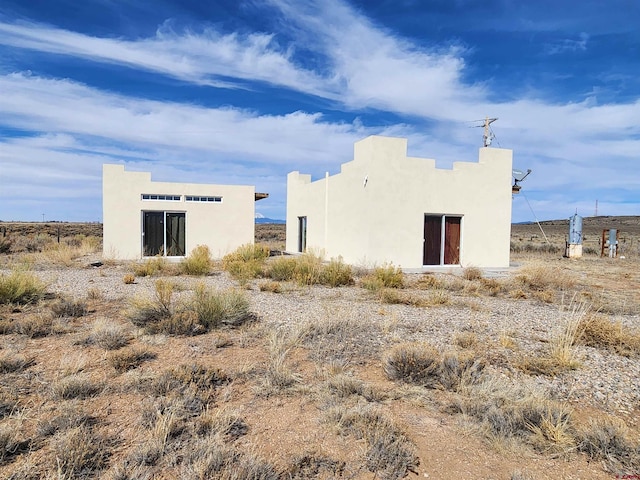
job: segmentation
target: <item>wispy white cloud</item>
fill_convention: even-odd
[[[0,44],[17,48],[84,58],[94,61],[123,65],[133,68],[155,72],[196,84],[225,88],[241,88],[246,86],[245,81],[261,81],[298,89],[302,86],[310,93],[321,93],[326,96],[329,92],[321,91],[322,80],[313,73],[295,66],[290,59],[291,51],[280,47],[274,40],[274,34],[254,33],[243,35],[237,33],[223,34],[210,27],[206,27],[197,32],[187,29],[177,32],[170,20],[157,28],[156,36],[136,40],[96,37],[35,23],[0,23]]]
[[[514,149],[516,166],[535,169],[524,186],[532,192],[531,204],[544,216],[562,203],[587,203],[584,197],[573,196],[574,185],[601,186],[631,192],[640,188],[638,177],[628,173],[636,169],[640,147],[640,100],[615,104],[600,104],[593,96],[580,103],[551,103],[528,96],[506,102],[489,101],[490,85],[469,83],[465,74],[465,51],[450,45],[425,48],[373,22],[353,7],[341,1],[268,0],[280,12],[282,33],[224,34],[210,26],[196,30],[179,29],[169,21],[160,26],[154,37],[135,40],[94,37],[39,24],[0,24],[0,44],[118,64],[160,73],[200,85],[251,88],[256,81],[329,99],[352,111],[378,110],[430,121],[429,131],[420,132],[405,123],[382,127],[328,121],[320,113],[295,111],[276,116],[237,108],[213,108],[171,101],[155,101],[108,93],[74,81],[15,73],[0,77],[0,124],[33,132],[31,137],[2,140],[0,152],[1,175],[14,187],[1,193],[0,219],[9,207],[8,196],[19,195],[35,184],[43,186],[41,196],[78,192],[98,211],[100,164],[109,161],[126,161],[131,168],[152,171],[156,179],[254,184],[272,194],[270,206],[276,217],[283,217],[285,172],[295,169],[316,174],[325,170],[335,171],[341,162],[350,160],[353,142],[372,133],[410,137],[410,154],[445,160],[474,160],[481,133],[464,122],[489,115],[501,118],[494,126],[502,146]],[[578,52],[588,48],[589,36],[585,34],[577,39],[560,42],[548,53]],[[298,57],[307,53],[317,58],[322,68],[311,69],[298,63]],[[530,218],[527,205],[515,200],[515,219]],[[638,203],[620,205],[620,213],[639,213]],[[25,163],[35,168],[25,171]]]
[[[572,53],[587,50],[587,44],[589,40],[589,34],[582,32],[577,40],[567,38],[551,43],[545,44],[545,52],[550,55],[562,54],[567,52]]]

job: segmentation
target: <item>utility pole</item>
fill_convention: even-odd
[[[42,213],[42,220],[43,224],[45,220],[45,215],[46,214]]]
[[[597,218],[598,214],[598,201],[596,198],[595,205],[595,215]]]

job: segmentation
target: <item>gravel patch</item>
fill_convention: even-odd
[[[358,287],[329,288],[320,286],[306,287],[284,284],[285,292],[278,294],[258,291],[259,280],[254,280],[247,289],[252,309],[267,326],[290,328],[310,322],[316,323],[337,318],[371,325],[369,343],[381,352],[397,341],[428,341],[441,350],[452,348],[454,337],[461,332],[473,332],[482,344],[498,351],[507,362],[495,366],[504,374],[515,378],[524,374],[511,368],[508,361],[516,355],[531,355],[542,350],[563,327],[566,315],[559,306],[531,300],[485,297],[466,297],[462,294],[450,293],[454,304],[448,306],[426,307],[381,304],[367,291]],[[630,416],[640,405],[640,361],[593,348],[576,346],[581,367],[554,377],[537,376],[533,380],[546,388],[552,396],[578,404],[586,404]],[[84,297],[91,291],[98,291],[105,299],[121,301],[124,309],[131,298],[152,297],[157,277],[143,277],[128,285],[122,279],[131,269],[126,265],[102,266],[71,269],[39,270],[34,273],[47,283],[49,292],[76,298]],[[166,278],[178,285],[179,295],[187,294],[200,281],[215,289],[242,288],[224,272],[205,277],[172,276]],[[620,318],[628,325],[640,326],[640,317],[637,313]],[[517,346],[513,351],[500,346],[500,337],[509,336]],[[429,292],[415,292],[419,295]]]

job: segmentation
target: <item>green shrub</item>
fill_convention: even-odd
[[[211,269],[212,261],[209,248],[205,245],[198,245],[193,250],[188,257],[187,257],[182,261],[181,266],[183,273],[190,275],[207,275]]]
[[[28,271],[23,269],[17,269],[12,271],[9,275],[0,275],[0,304],[25,304],[38,301],[44,295],[46,288],[44,284],[34,275]]]
[[[289,281],[294,280],[297,263],[297,258],[292,256],[286,256],[282,255],[275,258],[269,263],[267,271],[267,276],[276,281]]]
[[[375,267],[373,272],[362,278],[361,285],[368,290],[376,291],[382,288],[404,288],[404,277],[402,271],[399,267],[395,267],[391,264]]]
[[[270,254],[269,248],[263,245],[257,244],[246,244],[239,247],[233,252],[223,257],[223,269],[228,272],[235,279],[243,283],[251,279],[263,276],[265,263]]]
[[[354,283],[354,280],[351,267],[343,262],[342,258],[340,257],[336,259],[332,259],[328,264],[323,266],[320,278],[320,283],[333,287],[344,285],[350,285]]]
[[[301,255],[296,258],[296,268],[294,274],[294,278],[296,282],[302,285],[313,285],[321,283],[323,264],[323,259],[322,257],[311,252],[308,252]]]

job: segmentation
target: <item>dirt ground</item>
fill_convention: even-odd
[[[426,389],[391,380],[383,372],[383,354],[395,345],[430,337],[441,323],[458,322],[450,338],[432,340],[440,348],[458,348],[451,339],[465,332],[478,339],[469,351],[488,358],[491,374],[503,379],[525,379],[539,386],[566,384],[595,358],[620,357],[610,351],[579,347],[585,366],[551,375],[535,375],[519,371],[512,356],[540,352],[550,344],[548,315],[556,315],[566,296],[579,294],[600,302],[608,319],[640,330],[640,272],[635,251],[640,233],[638,217],[601,218],[596,222],[585,221],[585,245],[594,245],[598,232],[612,224],[620,229],[630,261],[602,259],[593,254],[572,262],[555,253],[522,252],[511,255],[519,265],[550,266],[576,283],[566,290],[562,285],[541,290],[509,287],[498,292],[498,280],[476,280],[470,283],[448,276],[414,276],[401,292],[407,303],[389,304],[364,289],[357,278],[355,285],[343,287],[301,286],[283,282],[280,294],[262,290],[261,278],[242,284],[217,268],[203,280],[186,276],[139,277],[129,286],[122,281],[133,265],[114,262],[97,267],[88,266],[100,253],[78,258],[72,266],[54,265],[32,255],[39,244],[15,239],[42,236],[80,241],[79,236],[100,235],[100,224],[0,224],[0,238],[5,230],[17,246],[26,246],[17,254],[0,256],[4,273],[23,256],[49,284],[49,295],[36,305],[0,305],[0,438],[0,477],[13,479],[54,478],[168,479],[173,478],[241,478],[231,474],[202,473],[203,457],[193,458],[208,438],[197,430],[207,414],[233,413],[247,427],[235,438],[225,438],[224,448],[231,450],[236,473],[258,459],[271,465],[273,473],[242,478],[391,479],[508,479],[515,480],[640,478],[640,462],[616,468],[605,455],[590,457],[574,443],[560,450],[532,445],[526,431],[511,439],[487,434],[486,425],[452,408],[465,394],[440,387]],[[152,296],[158,277],[174,283],[177,297],[189,295],[198,281],[219,290],[231,287],[247,291],[260,322],[198,335],[149,335],[133,325],[125,313],[134,299]],[[327,419],[337,411],[374,411],[390,421],[413,447],[417,462],[401,475],[371,466],[372,440]],[[549,391],[548,398],[571,408],[576,427],[604,417],[624,423],[628,442],[640,446],[639,403],[616,410]],[[219,369],[232,380],[200,392],[193,383],[181,390],[163,390],[154,382],[176,366],[197,364]],[[76,451],[67,435],[85,426],[51,426],[70,411],[92,416],[86,429],[105,455],[95,454],[83,468],[65,470],[65,451]],[[337,313],[357,329],[366,321],[373,322],[358,335],[345,330],[336,337],[324,326],[329,341],[294,339],[277,351],[277,338],[289,338],[296,330],[294,324],[321,323]],[[111,366],[115,353],[129,349],[144,350],[152,354],[138,366],[122,374]],[[128,339],[122,349],[105,349],[92,340],[105,322]],[[284,225],[256,225],[256,239],[278,250],[284,246]],[[81,378],[99,387],[86,395],[60,397],[59,386],[68,377]],[[76,317],[51,314],[54,304],[64,297],[85,301],[87,313]],[[512,242],[541,245],[538,225],[513,225]],[[551,242],[563,245],[567,221],[541,225]],[[520,322],[534,324],[537,338],[529,338],[516,327],[508,328],[509,314],[518,315]],[[22,323],[51,322],[41,335],[10,327]],[[411,298],[431,299],[434,294],[445,295],[448,303],[410,303]],[[355,354],[347,361],[325,355],[339,347]],[[278,386],[272,372],[294,379],[292,385]],[[439,279],[437,290],[423,290],[420,281]],[[341,393],[340,382],[357,381],[360,387]],[[161,438],[162,444],[156,458],[149,449]],[[366,343],[378,336],[381,343],[372,351]],[[619,358],[620,362],[637,365],[638,357]],[[493,328],[492,322],[505,321],[505,327]],[[283,363],[277,363],[277,352],[282,354]],[[613,439],[609,455],[616,454]]]

